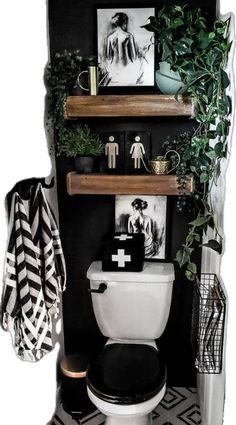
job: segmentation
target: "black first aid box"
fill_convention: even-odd
[[[139,272],[143,270],[144,254],[144,234],[124,233],[116,233],[106,237],[103,242],[102,247],[102,271],[120,271]]]

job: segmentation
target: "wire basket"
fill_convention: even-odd
[[[195,352],[195,365],[199,373],[214,374],[221,373],[222,367],[222,361],[226,307],[226,297],[219,281],[215,274],[211,274],[203,273],[194,288],[193,317],[193,331],[192,335],[194,352]]]

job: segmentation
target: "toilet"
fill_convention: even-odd
[[[174,277],[174,268],[172,263],[145,262],[142,272],[103,272],[101,262],[93,262],[87,272],[87,276],[90,281],[90,289],[94,312],[99,328],[103,335],[109,338],[101,353],[90,362],[87,372],[87,386],[88,396],[94,404],[106,417],[105,425],[152,425],[152,412],[164,396],[166,389],[166,369],[165,362],[155,342],[162,334],[166,326],[170,309]]]

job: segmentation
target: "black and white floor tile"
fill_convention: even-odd
[[[158,405],[153,414],[153,425],[200,425],[201,423],[200,411],[199,407],[198,402],[197,392],[195,388],[169,387],[167,390],[165,395],[160,404]]]
[[[167,390],[165,395],[161,402],[153,412],[153,425],[201,425],[201,420],[197,392],[195,388],[169,387]],[[61,404],[59,404],[58,408],[50,424],[51,425],[104,425],[104,416],[97,411],[85,417],[81,421],[77,420],[65,412]]]

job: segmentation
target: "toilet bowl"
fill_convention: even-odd
[[[152,425],[152,418],[151,413],[159,403],[162,399],[164,395],[166,390],[166,386],[163,386],[162,390],[155,396],[149,400],[145,402],[139,404],[135,404],[127,406],[118,405],[105,402],[98,397],[96,397],[88,388],[88,395],[90,399],[101,413],[103,413],[106,417],[106,425],[122,425],[120,424],[129,425]]]
[[[166,387],[166,369],[165,362],[154,340],[159,338],[164,331],[169,314],[174,276],[174,269],[171,263],[145,263],[143,272],[102,272],[100,262],[94,262],[89,269],[86,276],[90,279],[90,289],[92,296],[93,307],[97,322],[102,333],[109,338],[101,353],[90,362],[87,372],[87,389],[89,397],[94,404],[106,417],[106,425],[148,425],[152,423],[152,417],[151,413],[164,396]]]

